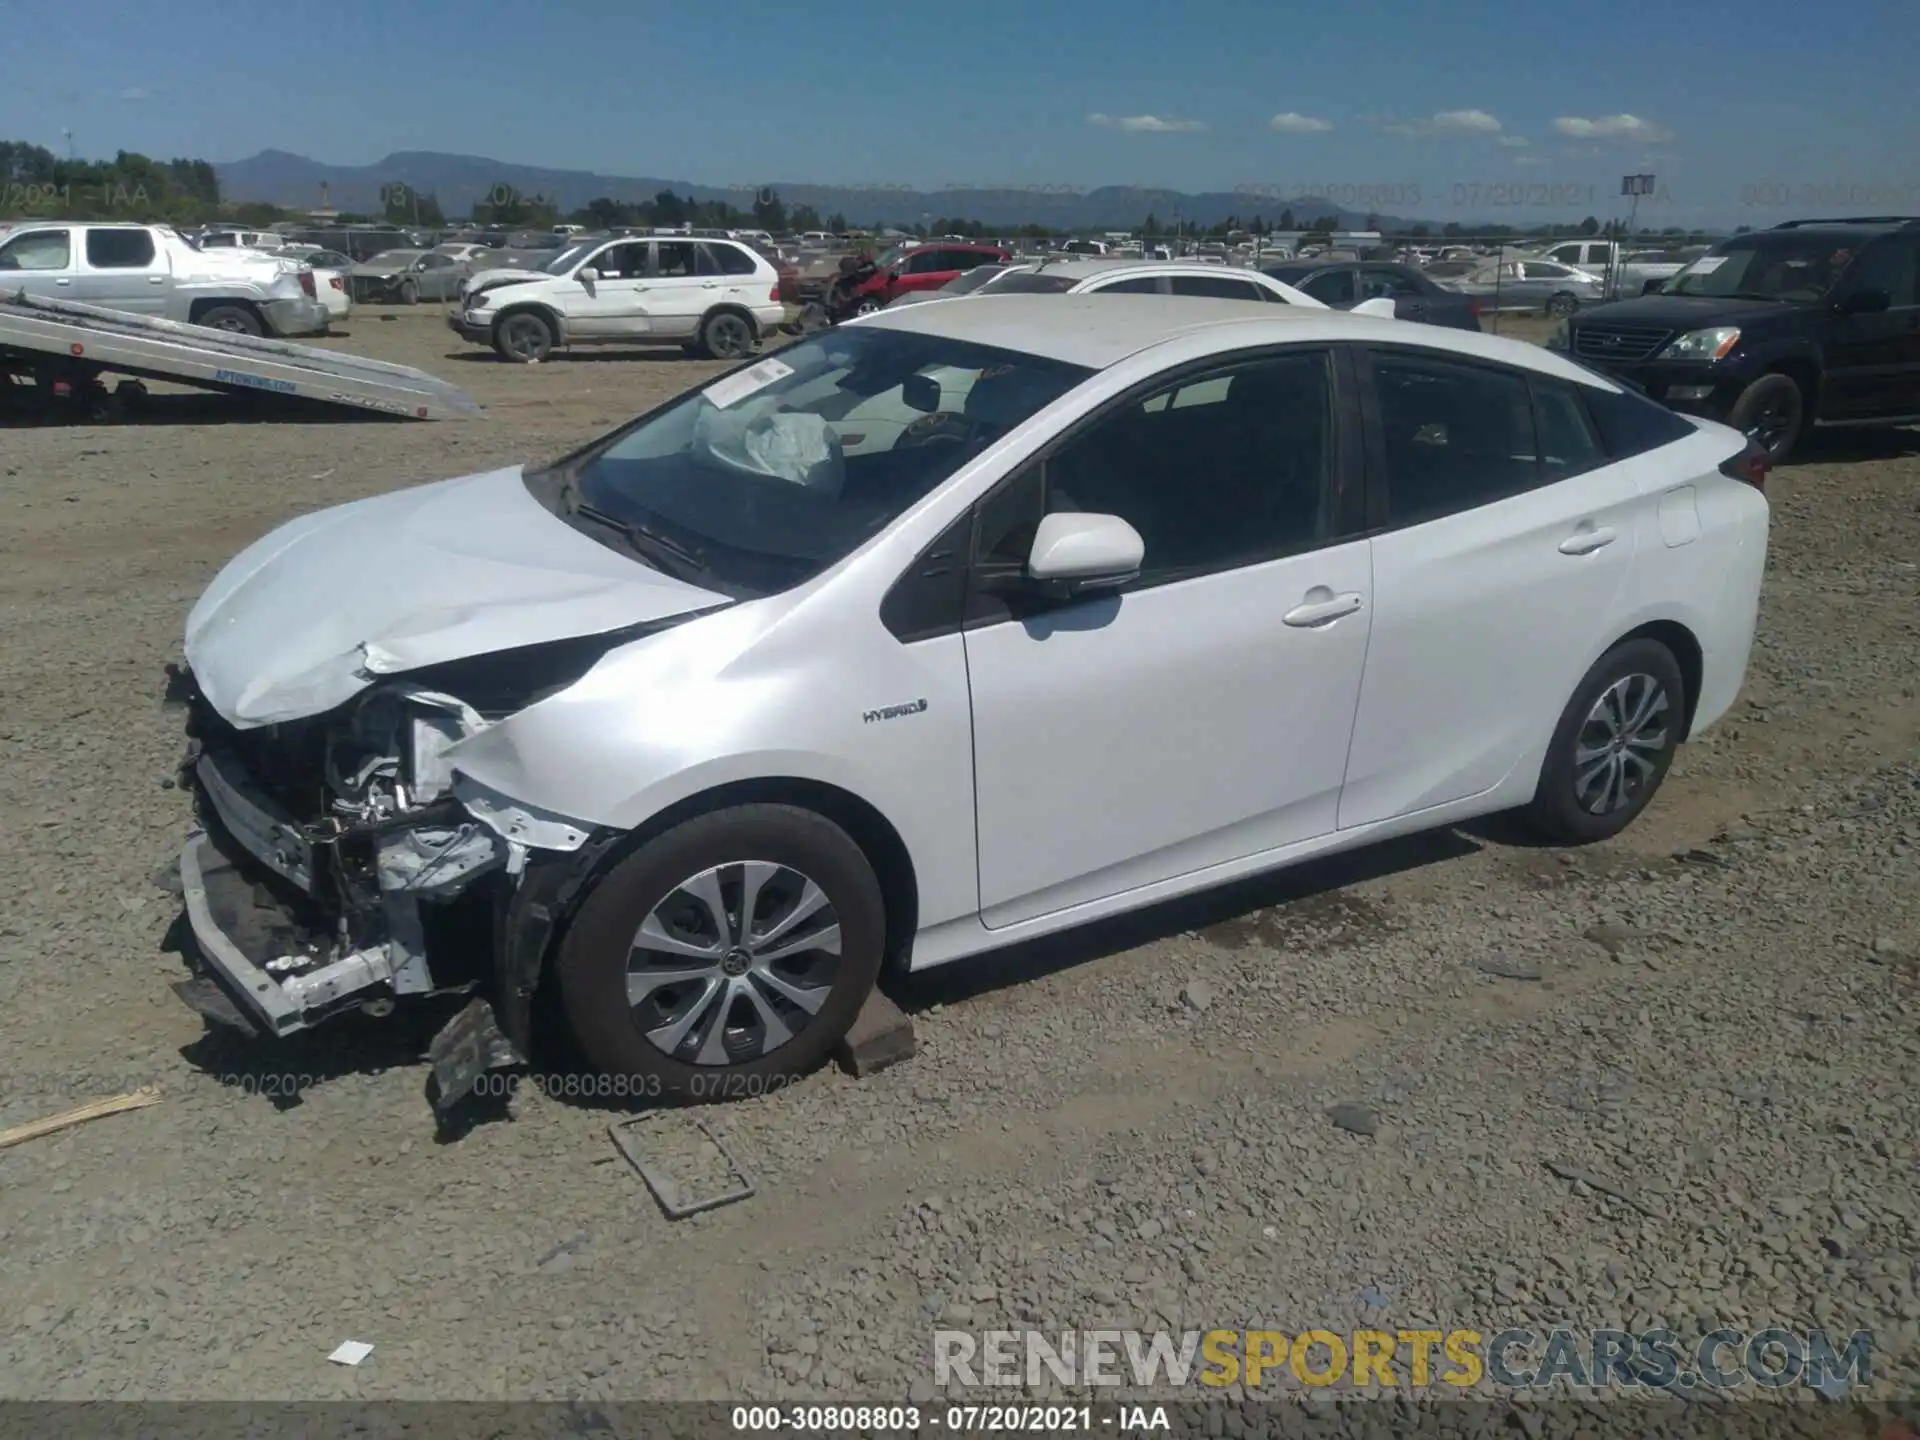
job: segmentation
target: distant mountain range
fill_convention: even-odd
[[[426,152],[399,152],[368,166],[330,165],[284,151],[267,150],[246,159],[215,166],[224,198],[305,209],[322,205],[357,213],[380,212],[389,198],[411,192],[435,197],[446,216],[465,215],[473,205],[502,196],[543,197],[567,214],[600,197],[627,204],[649,200],[663,190],[702,201],[724,200],[743,210],[752,208],[755,189],[719,187],[668,177],[626,176],[513,164],[482,157]],[[1165,189],[1103,187],[1082,192],[1049,187],[920,191],[904,187],[855,187],[769,181],[787,208],[806,204],[823,216],[839,213],[854,225],[914,224],[939,217],[964,217],[993,227],[1037,223],[1065,229],[1132,229],[1148,215],[1207,227],[1233,217],[1274,221],[1289,209],[1299,221],[1336,215],[1342,228],[1362,228],[1370,215],[1309,194],[1281,194],[1282,187],[1263,187],[1259,193],[1244,191],[1186,193]],[[1380,224],[1401,229],[1417,222],[1377,213]]]

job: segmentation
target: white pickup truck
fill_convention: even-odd
[[[324,334],[328,326],[329,312],[317,294],[313,270],[297,261],[245,250],[197,251],[169,226],[26,221],[0,235],[0,297],[20,293],[83,303],[244,334],[288,337]]]
[[[1592,239],[1559,243],[1543,251],[1537,258],[1574,266],[1609,279],[1608,298],[1634,297],[1640,295],[1650,281],[1663,281],[1678,273],[1687,263],[1686,258],[1669,258],[1665,252],[1642,250],[1624,250],[1618,242]]]

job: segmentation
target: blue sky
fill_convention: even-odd
[[[317,7],[220,0],[99,0],[82,8],[1,0],[0,135],[103,154],[121,148],[229,162],[271,146],[339,164],[370,164],[397,150],[442,150],[519,162],[732,186],[791,181],[933,188],[950,183],[1089,188],[1103,183],[1324,194],[1419,217],[1616,213],[1622,173],[1654,172],[1673,223],[1778,219],[1813,208],[1920,210],[1920,5],[1917,1],[1609,0],[1599,6],[1492,0],[1350,0],[1304,8],[1236,1],[1107,0],[1097,7],[982,0],[960,7],[919,0],[654,5],[521,0],[339,0]]]

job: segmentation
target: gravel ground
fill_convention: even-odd
[[[267,1053],[209,1036],[166,988],[184,972],[163,944],[178,908],[149,881],[188,823],[184,797],[161,786],[180,745],[160,680],[194,595],[230,553],[291,514],[402,485],[560,451],[715,371],[672,352],[503,367],[449,340],[433,312],[361,313],[344,345],[430,367],[472,388],[490,418],[448,425],[222,423],[223,401],[162,397],[152,426],[4,431],[0,584],[0,806],[10,878],[0,905],[0,1128],[147,1083],[162,1103],[0,1152],[0,1229],[7,1255],[0,1395],[9,1398],[925,1398],[933,1326],[1351,1327],[1540,1324],[1871,1330],[1888,1394],[1920,1392],[1920,763],[1920,433],[1828,442],[1774,480],[1774,554],[1747,696],[1727,723],[1684,751],[1659,802],[1627,836],[1577,854],[1526,847],[1492,826],[1420,838],[1111,924],[910,988],[922,1053],[866,1082],[828,1071],[780,1094],[706,1113],[758,1179],[757,1198],[677,1225],[664,1221],[606,1139],[609,1110],[524,1093],[515,1117],[438,1144],[423,1096],[422,1025],[352,1021]],[[357,1370],[324,1360],[346,1338],[377,1347]],[[1329,1121],[1341,1103],[1372,1111],[1371,1136]],[[274,1073],[307,1076],[297,1097],[257,1093]]]

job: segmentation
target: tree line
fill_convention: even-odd
[[[255,227],[303,219],[307,213],[260,202],[227,202],[210,162],[183,158],[159,160],[123,149],[110,160],[64,159],[46,148],[18,141],[0,141],[0,218],[130,220],[190,226],[222,221]],[[823,215],[807,203],[787,205],[774,189],[760,190],[746,207],[662,190],[648,200],[630,202],[601,197],[566,212],[557,200],[498,183],[470,210],[470,224],[483,229],[544,230],[565,222],[595,229],[671,227],[758,229],[774,234],[814,231],[842,234],[853,228],[844,212]],[[1144,236],[1212,239],[1283,232],[1325,235],[1345,228],[1338,213],[1313,214],[1285,209],[1277,216],[1231,216],[1204,226],[1148,213],[1132,230]],[[1594,236],[1625,236],[1625,226],[1588,216],[1579,225],[1415,224],[1394,233],[1402,239],[1506,238],[1577,233]],[[1034,223],[998,225],[964,216],[942,216],[892,227],[911,234],[960,236],[971,239],[1048,239],[1077,234],[1073,228]],[[377,221],[442,230],[450,223],[436,195],[399,185],[383,187],[379,212],[340,215],[346,223]],[[1672,226],[1633,232],[1643,239],[1690,240],[1708,237]],[[1381,230],[1380,216],[1368,215],[1361,229]]]

